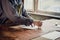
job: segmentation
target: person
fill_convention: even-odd
[[[24,6],[22,2],[22,0],[0,0],[0,24],[4,24],[9,26],[16,25],[24,25],[28,26],[33,24],[31,23],[37,24],[39,22],[40,24],[39,23],[40,27],[42,23],[39,21],[35,21],[30,17],[24,8]]]

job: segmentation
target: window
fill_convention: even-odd
[[[38,10],[42,11],[53,12],[60,12],[60,0],[38,0]]]
[[[60,0],[24,0],[24,7],[26,10],[35,11],[39,11],[37,10],[41,11],[54,12],[60,12]]]
[[[33,11],[34,9],[34,4],[33,0],[24,0],[24,8],[28,11]]]
[[[42,15],[47,16],[56,17],[60,18],[60,0],[24,0],[24,7],[27,11],[32,12],[34,12],[34,14]]]

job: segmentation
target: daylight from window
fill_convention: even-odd
[[[38,0],[38,10],[44,11],[55,12],[60,12],[60,0]]]
[[[24,8],[27,10],[33,10],[33,0],[24,0]]]

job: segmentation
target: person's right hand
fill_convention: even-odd
[[[35,25],[39,27],[42,26],[42,22],[40,20],[36,20],[32,23]]]

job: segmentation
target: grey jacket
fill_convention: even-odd
[[[33,21],[28,15],[25,9],[24,8],[23,4],[22,4],[22,0],[0,0],[0,24],[13,25],[30,25],[34,22]],[[22,8],[21,6],[22,10],[21,9],[22,12],[20,14],[20,16],[18,16],[18,11],[17,13],[16,6],[18,5],[22,5]]]

